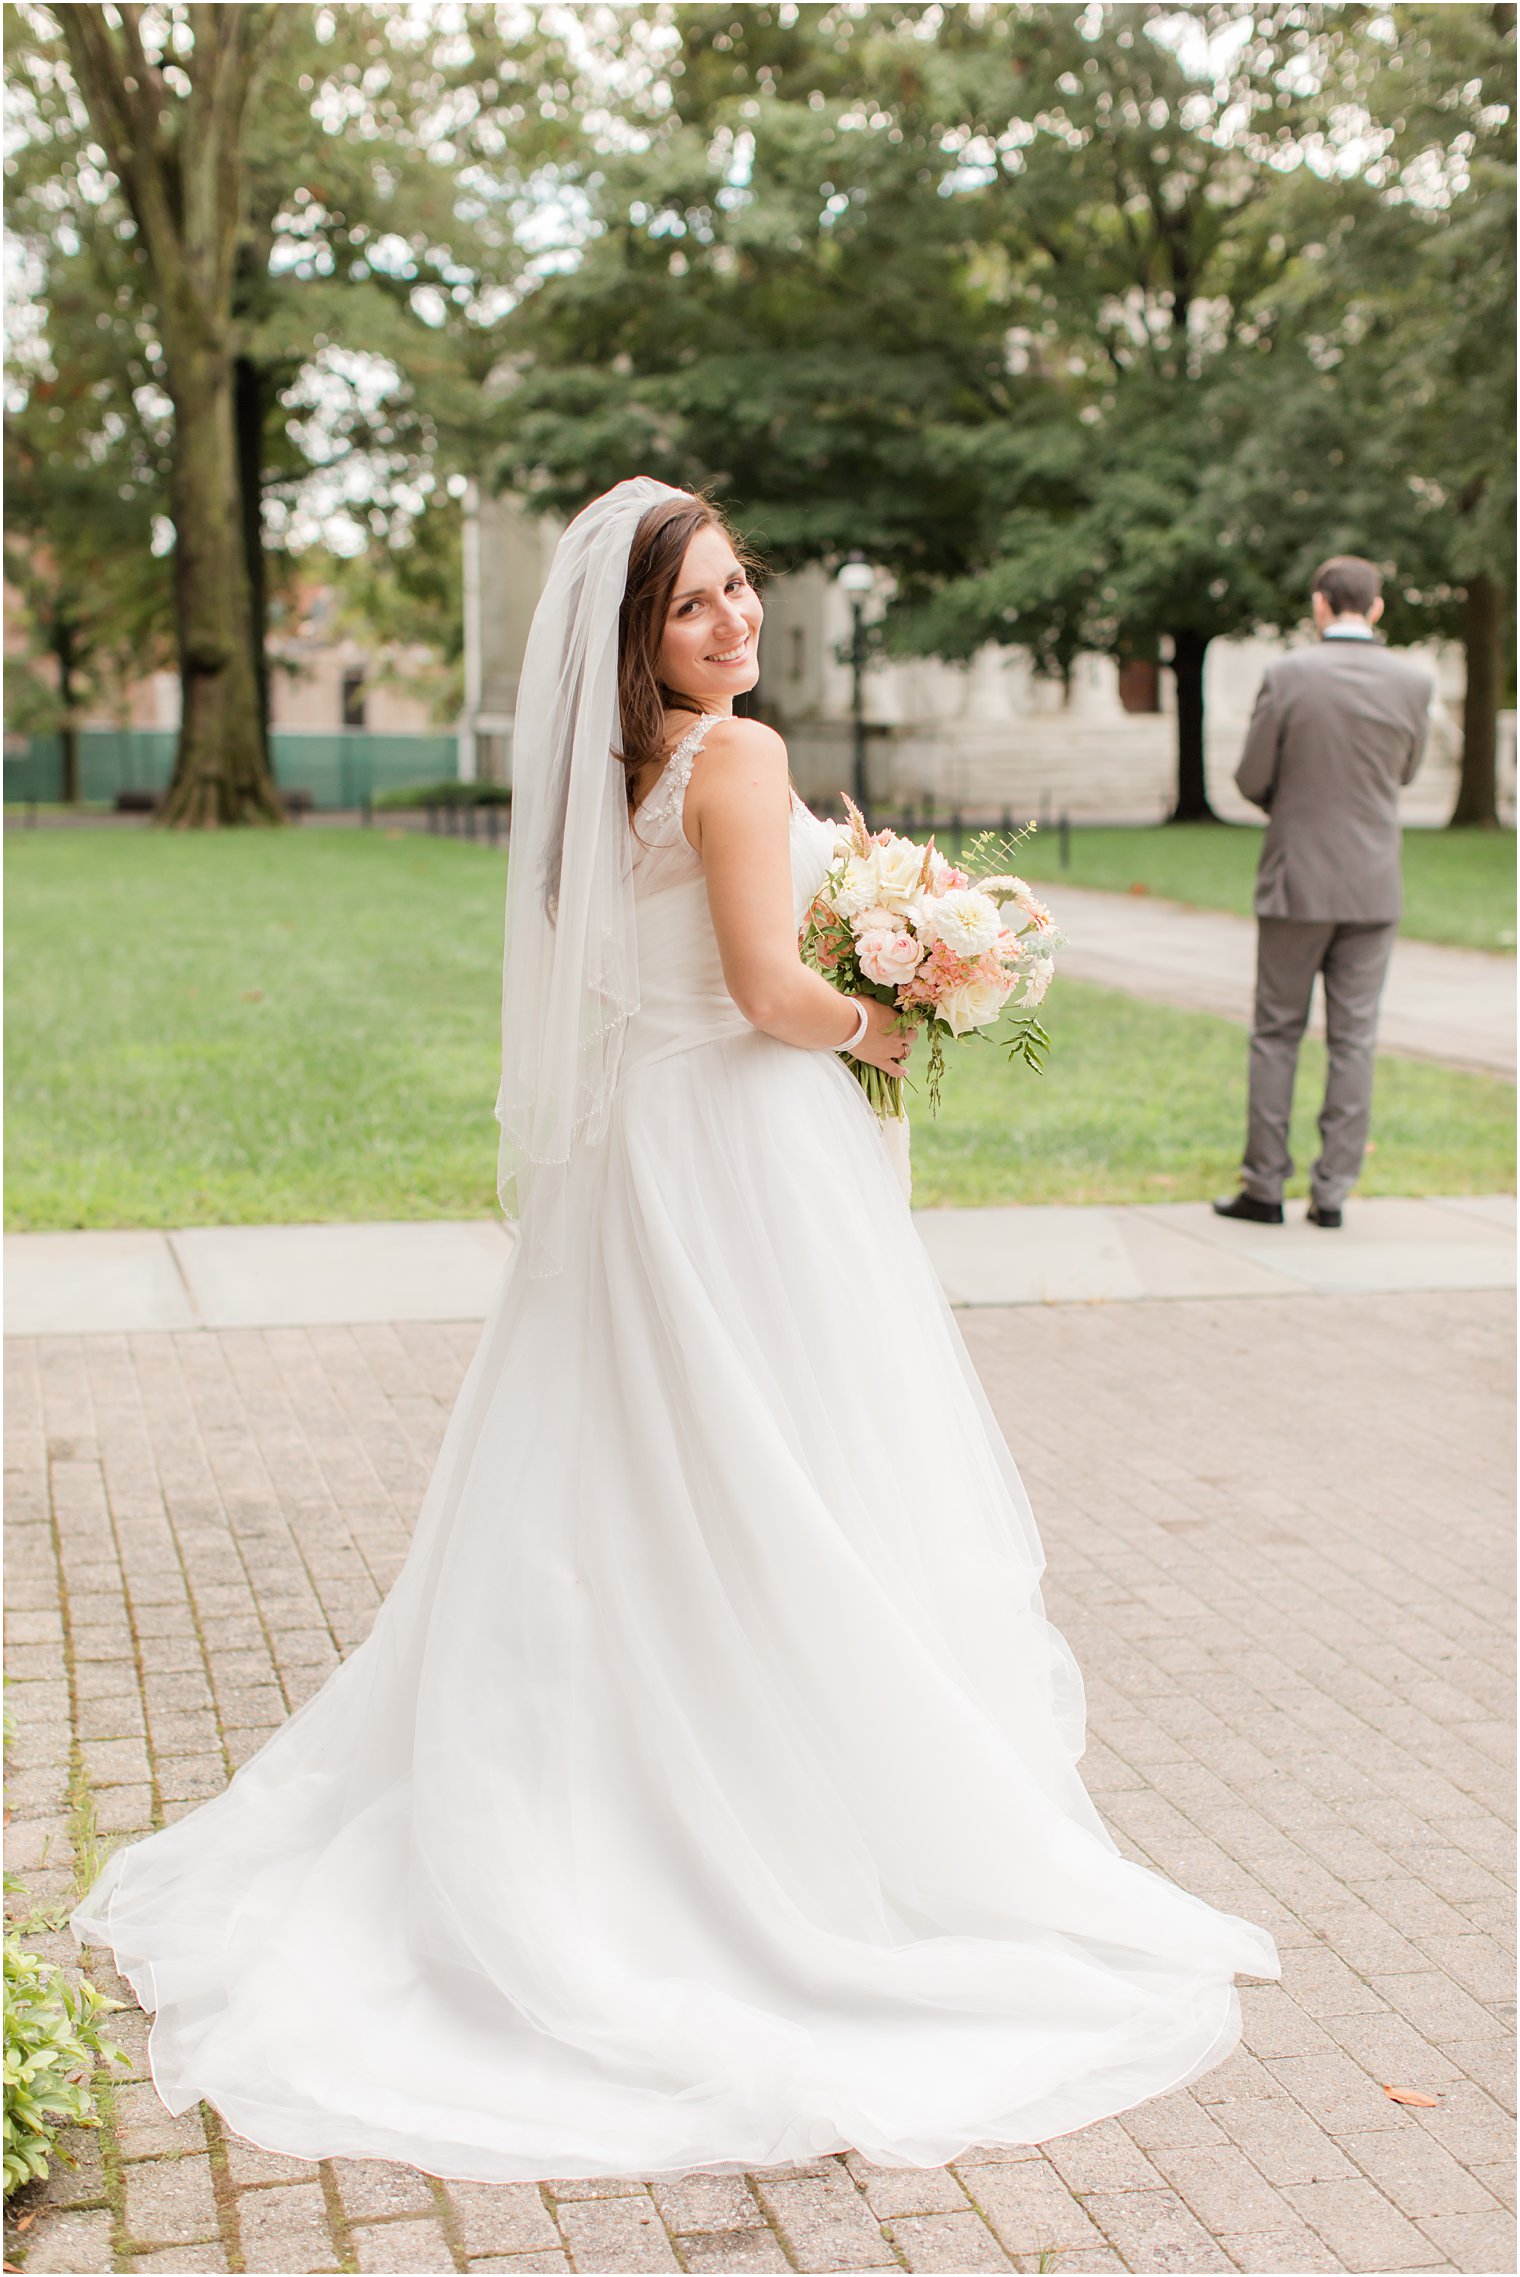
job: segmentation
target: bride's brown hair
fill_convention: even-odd
[[[622,745],[618,754],[625,769],[631,803],[635,772],[647,763],[665,757],[667,711],[700,713],[701,707],[691,696],[667,686],[659,676],[659,659],[669,606],[688,546],[700,529],[713,527],[729,542],[742,566],[751,573],[760,566],[713,502],[699,494],[659,501],[642,516],[632,540],[620,613],[618,684]]]

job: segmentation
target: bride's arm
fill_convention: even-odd
[[[800,961],[793,915],[790,845],[790,789],[785,742],[771,728],[753,720],[725,720],[708,734],[695,766],[683,813],[687,837],[702,857],[714,930],[730,995],[751,1024],[789,1044],[816,1050],[839,1046],[855,1031],[857,1001],[866,1004],[868,1027],[854,1055],[892,1073],[900,1072],[912,1041],[890,1008],[870,998],[848,1000]]]

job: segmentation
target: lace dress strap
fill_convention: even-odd
[[[639,832],[647,839],[652,826],[663,824],[672,813],[679,816],[697,755],[707,734],[722,714],[702,714],[676,745],[656,786],[642,806],[635,810],[634,822]]]

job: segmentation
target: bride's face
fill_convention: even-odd
[[[710,525],[698,531],[687,548],[666,615],[658,668],[664,685],[699,700],[705,709],[727,709],[735,695],[753,687],[758,679],[758,637],[763,615],[762,604],[724,534]]]

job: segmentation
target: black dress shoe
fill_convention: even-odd
[[[1282,1204],[1261,1201],[1243,1192],[1230,1199],[1215,1200],[1212,1205],[1214,1213],[1222,1217],[1262,1224],[1281,1224],[1283,1220]]]
[[[1338,1229],[1342,1227],[1343,1217],[1341,1209],[1321,1206],[1311,1201],[1306,1209],[1306,1222],[1327,1229]]]

